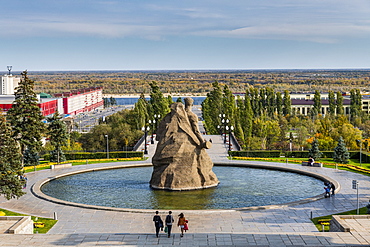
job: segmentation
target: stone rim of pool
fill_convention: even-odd
[[[118,208],[76,203],[62,200],[46,195],[41,191],[41,187],[48,182],[55,179],[66,176],[87,172],[105,170],[126,168],[145,167],[152,166],[152,163],[134,163],[118,165],[110,163],[106,166],[100,167],[76,166],[73,167],[73,171],[66,171],[71,170],[70,167],[62,170],[66,172],[61,173],[36,182],[31,188],[31,192],[37,197],[54,203],[71,206],[91,209],[111,211],[127,212],[146,213],[154,211],[151,209]],[[332,182],[336,188],[337,193],[340,189],[340,185],[336,180],[316,172],[304,170],[296,168],[266,164],[255,164],[239,162],[234,162],[230,163],[224,162],[215,162],[214,166],[239,167],[245,167],[274,170],[297,173],[303,175],[313,177],[324,182],[327,181]],[[266,209],[290,206],[302,204],[322,199],[324,198],[324,192],[315,196],[296,201],[273,205],[257,206],[239,208],[223,209],[213,209],[191,210],[182,210],[185,211],[198,211],[200,212],[205,211],[209,212],[210,211],[240,211],[251,210]]]

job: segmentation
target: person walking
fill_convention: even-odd
[[[154,212],[156,213],[154,217],[153,216],[153,220],[155,225],[156,233],[156,237],[158,238],[159,236],[159,232],[161,228],[163,231],[163,222],[160,216],[158,211]]]
[[[183,237],[184,235],[184,230],[186,222],[186,218],[185,218],[183,213],[181,213],[178,215],[179,217],[177,225],[180,227],[181,231],[181,233],[180,237]]]
[[[333,196],[335,193],[335,189],[336,189],[334,184],[331,182],[330,185],[331,191]]]
[[[169,213],[166,217],[165,222],[167,229],[168,238],[172,237],[171,236],[172,225],[174,221],[172,214],[172,211],[169,211]]]

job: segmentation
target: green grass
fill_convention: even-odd
[[[322,231],[322,225],[318,222],[321,221],[329,221],[332,219],[332,215],[326,215],[328,216],[317,217],[312,219],[312,221],[315,225],[318,230],[321,231]],[[357,215],[357,209],[355,209],[350,211],[334,214],[337,215]],[[367,215],[367,208],[365,207],[361,208],[360,207],[359,214],[362,215]],[[324,231],[328,232],[330,230],[330,226],[324,226]]]
[[[42,234],[46,233],[56,224],[57,220],[46,218],[31,216],[31,219],[35,222],[37,218],[37,222],[41,222],[45,224],[46,225],[42,228],[34,228],[34,233],[36,233],[37,232]],[[29,215],[21,214],[17,213],[3,209],[0,209],[0,211],[4,212],[6,216],[27,216]]]

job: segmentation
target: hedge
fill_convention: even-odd
[[[105,152],[79,152],[75,153],[66,153],[65,155],[67,160],[71,160],[90,159],[103,159],[107,158],[107,153]],[[128,152],[122,151],[118,151],[114,152],[109,152],[109,158],[143,158],[143,152],[129,151]],[[50,160],[50,154],[46,154],[43,156],[44,160]]]
[[[307,151],[296,151],[288,152],[290,151],[285,152],[275,151],[230,151],[229,154],[234,157],[250,157],[271,158],[275,158],[283,156],[287,158],[306,158],[308,159],[309,152]],[[362,162],[366,163],[370,163],[370,153],[364,152],[361,153]],[[334,151],[321,151],[322,153],[322,158],[333,158]],[[360,155],[360,151],[351,151],[349,152],[350,156],[350,159],[359,159]]]

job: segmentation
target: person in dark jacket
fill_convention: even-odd
[[[154,212],[156,213],[154,217],[153,216],[153,220],[155,225],[156,233],[156,237],[158,238],[159,236],[159,232],[161,228],[163,231],[163,222],[160,216],[158,211]]]

